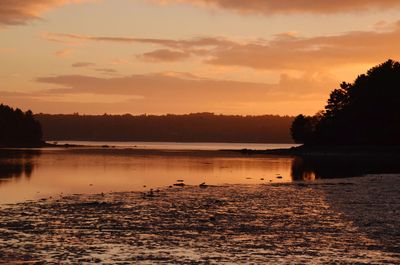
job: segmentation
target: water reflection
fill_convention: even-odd
[[[0,185],[4,183],[9,180],[15,179],[16,180],[23,178],[30,179],[33,173],[35,166],[34,157],[39,156],[41,154],[40,150],[15,151],[9,151],[1,150],[0,155]]]
[[[274,182],[291,182],[290,167],[293,158],[287,157],[251,157],[234,153],[207,151],[184,151],[172,152],[141,151],[109,148],[111,149],[60,149],[42,150],[41,155],[32,158],[25,154],[11,155],[1,161],[2,168],[12,168],[13,175],[3,174],[20,181],[6,181],[0,187],[0,203],[10,203],[64,194],[87,193],[100,193],[104,192],[148,190],[152,188],[159,188],[171,186],[179,179],[183,179],[186,185],[198,185],[204,182],[210,185],[239,184],[260,184]],[[29,180],[28,175],[32,175]]]
[[[303,180],[312,181],[316,179],[353,177],[371,173],[400,173],[400,164],[396,158],[379,157],[371,158],[337,157],[328,156],[320,157],[247,156],[236,153],[205,151],[164,151],[160,152],[148,150],[143,151],[124,149],[64,149],[60,148],[37,151],[0,151],[0,203],[10,203],[62,194],[85,193],[95,193],[119,191],[147,190],[151,188],[167,187],[174,184],[179,178],[189,185],[198,185],[204,182],[211,185],[236,184],[262,184]]]
[[[292,180],[299,180],[312,181],[316,179],[347,178],[360,176],[368,174],[391,174],[400,172],[400,165],[399,157],[387,156],[309,156],[299,157],[294,158],[291,167]]]

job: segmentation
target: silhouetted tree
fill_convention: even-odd
[[[348,105],[349,101],[348,89],[352,86],[351,85],[347,83],[343,82],[340,86],[340,88],[332,91],[328,100],[328,104],[325,106],[326,116],[334,116],[336,115]]]
[[[311,141],[314,134],[315,126],[314,122],[314,118],[310,116],[305,116],[301,114],[294,119],[290,129],[291,131],[291,135],[293,139],[296,143],[307,143]]]
[[[6,105],[0,104],[0,146],[5,147],[23,147],[38,146],[43,144],[42,140],[42,132],[41,127],[39,122],[35,120],[31,111],[23,112],[19,109],[14,109]]]
[[[343,82],[338,89],[333,90],[331,93],[324,111],[313,130],[310,138],[302,139],[303,143],[330,145],[373,145],[400,144],[400,67],[400,63],[392,60],[389,60],[384,63],[372,68],[365,74],[358,76],[356,80],[352,84]]]

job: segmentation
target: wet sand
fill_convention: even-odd
[[[246,185],[231,185],[202,188],[195,186],[167,188],[151,193],[130,192],[90,195],[74,195],[2,206],[0,210],[0,264],[30,263],[37,264],[59,263],[64,264],[94,263],[109,264],[170,264],[333,264],[400,264],[400,176],[387,176],[370,176],[361,178],[278,184]]]

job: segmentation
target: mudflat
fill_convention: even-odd
[[[125,264],[137,263],[142,264],[167,263],[182,264],[250,264],[302,263],[369,264],[400,264],[400,175],[372,175],[367,177],[274,184],[207,186],[190,186],[167,188],[145,192],[125,192],[104,194],[59,196],[40,200],[0,206],[0,261],[5,264],[26,263],[38,264],[51,263],[71,264],[82,263]]]

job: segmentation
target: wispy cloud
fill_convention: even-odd
[[[310,76],[305,76],[298,78],[294,78],[287,75],[282,75],[279,83],[273,84],[214,79],[199,77],[189,73],[173,72],[164,72],[166,73],[144,74],[107,78],[79,75],[66,75],[43,77],[36,78],[37,82],[55,85],[59,87],[48,90],[48,93],[64,93],[69,94],[84,93],[118,95],[140,95],[146,98],[152,99],[156,98],[160,100],[172,100],[181,97],[194,100],[202,98],[205,99],[229,99],[241,100],[263,98],[275,96],[284,97],[309,97],[313,95],[324,95],[330,88],[323,89],[324,84],[332,84],[332,80],[326,77]],[[96,69],[99,70],[110,70],[108,69]]]
[[[92,1],[94,0],[0,0],[0,24],[7,25],[19,25],[28,23],[29,21],[36,20],[40,19],[40,15],[44,12],[62,5],[84,2]]]
[[[338,35],[318,36],[305,38],[294,32],[287,32],[279,34],[268,40],[239,41],[231,39],[215,37],[203,37],[177,40],[171,39],[155,39],[128,37],[88,36],[69,34],[47,34],[54,39],[67,42],[73,40],[99,42],[107,42],[132,44],[139,43],[159,46],[159,48],[139,55],[140,58],[155,62],[167,62],[183,60],[195,55],[202,58],[204,63],[227,66],[241,66],[256,69],[281,70],[311,70],[331,68],[350,64],[375,64],[390,58],[396,58],[400,52],[400,23],[385,27],[386,30],[349,32]]]
[[[400,2],[397,0],[348,0],[338,1],[316,0],[237,0],[150,0],[153,2],[157,2],[161,4],[176,3],[184,3],[204,7],[220,8],[229,10],[233,10],[245,14],[249,14],[253,13],[270,15],[271,14],[289,14],[302,13],[323,14],[344,13],[376,10],[379,9],[387,9],[400,7]]]
[[[62,58],[67,57],[72,54],[73,50],[71,49],[66,48],[68,49],[63,49],[55,52],[54,54],[58,57]]]
[[[78,62],[71,65],[71,66],[75,68],[83,68],[93,66],[95,66],[95,64],[90,62]]]
[[[212,58],[206,61],[211,64],[222,65],[231,65],[244,66],[259,69],[327,69],[350,64],[373,64],[381,62],[389,58],[396,58],[400,52],[400,28],[397,26],[394,30],[382,32],[369,31],[351,32],[339,35],[329,36],[321,36],[306,38],[297,37],[283,38],[277,38],[271,41],[240,44],[236,44],[229,47],[219,47],[211,51]]]
[[[98,95],[102,99],[107,97],[120,99],[124,97],[131,102],[130,111],[156,113],[184,113],[208,110],[209,111],[227,113],[249,113],[250,108],[253,113],[275,113],[296,114],[299,110],[310,114],[321,108],[327,93],[336,82],[325,77],[311,76],[305,76],[297,78],[283,75],[278,83],[274,84],[215,79],[199,77],[189,73],[171,72],[145,74],[106,78],[81,75],[67,75],[40,77],[35,81],[55,87],[39,92],[44,99],[55,98],[72,98],[80,99],[79,95],[87,101],[92,97],[94,101]],[[313,102],[313,104],[304,104],[304,102]]]
[[[96,68],[97,64],[89,62],[78,62],[71,65],[74,68],[89,68],[89,69],[102,74],[109,75],[115,75],[119,72],[115,69],[111,68]]]
[[[190,57],[190,53],[181,51],[177,51],[166,49],[159,49],[151,52],[143,53],[142,55],[138,56],[140,59],[144,59],[145,61],[156,62],[173,62],[178,61],[189,58]]]
[[[400,2],[397,0],[362,0],[340,1],[312,0],[303,0],[299,1],[287,0],[253,0],[249,1],[233,0],[150,0],[148,1],[162,4],[175,3],[181,3],[190,4],[198,6],[219,8],[236,11],[241,13],[248,14],[254,13],[261,14],[282,14],[303,13],[324,14],[367,11],[381,9],[388,9],[400,7]],[[73,4],[94,1],[96,0],[0,0],[0,25],[21,25],[41,18],[42,13],[66,4]]]
[[[110,68],[95,68],[97,69],[93,69],[97,72],[108,75],[115,75],[119,72],[117,70]]]
[[[176,40],[172,39],[144,38],[129,37],[101,36],[95,36],[74,34],[52,33],[45,33],[41,36],[49,41],[50,41],[68,44],[72,41],[88,42],[86,41],[104,42],[123,43],[130,44],[141,43],[145,44],[158,45],[170,48],[181,49],[187,49],[193,47],[203,47],[212,46],[225,45],[233,43],[225,38],[209,37],[203,37],[188,39]]]

